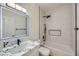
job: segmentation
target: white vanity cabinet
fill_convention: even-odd
[[[21,56],[38,56],[39,54],[39,46],[36,46],[36,47],[30,50],[26,53]]]

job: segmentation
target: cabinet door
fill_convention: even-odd
[[[31,50],[31,52],[30,56],[39,56],[39,46],[36,47]]]

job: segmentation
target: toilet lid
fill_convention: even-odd
[[[49,55],[50,51],[49,49],[44,47],[40,47],[39,50],[39,51],[42,55],[47,56]]]

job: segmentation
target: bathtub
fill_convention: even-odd
[[[52,56],[75,56],[75,54],[73,50],[70,46],[63,45],[61,44],[53,43],[49,45],[48,44],[44,44],[43,46],[49,49],[51,52],[50,52]]]

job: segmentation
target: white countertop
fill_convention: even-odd
[[[37,41],[33,41],[29,40],[28,41],[22,42],[20,46],[14,45],[10,47],[4,48],[2,52],[0,52],[0,56],[20,56],[30,51],[37,46],[41,45],[39,44],[41,43]],[[16,54],[16,52],[17,52],[17,53]]]

